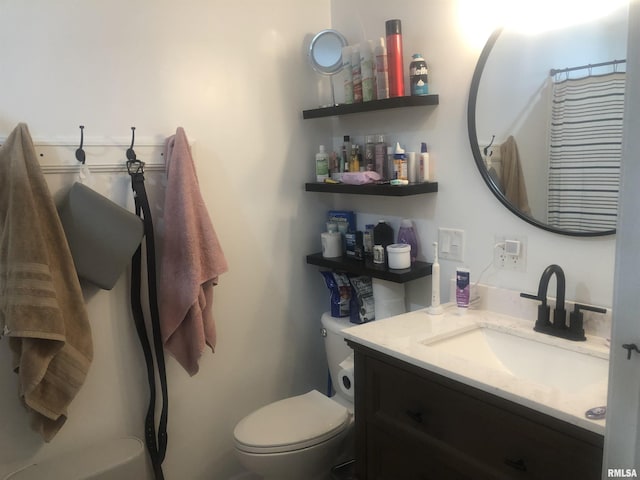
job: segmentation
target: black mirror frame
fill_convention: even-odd
[[[502,204],[514,214],[530,224],[547,231],[557,234],[580,237],[591,237],[611,235],[616,233],[615,229],[598,232],[582,232],[560,229],[541,222],[523,213],[509,202],[491,178],[487,169],[484,164],[477,137],[477,133],[475,116],[477,96],[482,74],[490,53],[501,33],[501,28],[494,31],[488,40],[481,53],[473,75],[468,100],[468,108],[467,112],[469,141],[476,165],[485,182],[492,192]]]

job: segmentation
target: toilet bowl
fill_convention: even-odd
[[[282,399],[262,407],[243,418],[234,428],[235,454],[246,469],[261,476],[266,480],[329,480],[331,467],[353,457],[353,428],[354,418],[352,397],[341,388],[331,398],[316,390],[312,390],[304,394]],[[340,331],[351,325],[347,319],[331,317],[328,313],[322,316],[323,333],[333,385],[338,385],[340,368],[339,364],[352,353]]]

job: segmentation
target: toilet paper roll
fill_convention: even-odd
[[[338,375],[339,379],[339,383],[338,388],[343,394],[349,398],[353,398],[354,394],[354,360],[353,355],[349,355],[344,361],[339,364],[340,368]]]
[[[324,232],[321,234],[322,252],[323,257],[328,258],[342,257],[342,234],[339,232]]]
[[[400,314],[406,312],[405,301],[405,288],[404,284],[387,281],[374,278],[372,282],[374,300],[375,318],[377,320]]]

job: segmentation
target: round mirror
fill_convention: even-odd
[[[592,22],[535,34],[526,34],[502,29],[493,33],[482,52],[473,76],[468,105],[468,126],[470,143],[477,167],[491,191],[512,212],[529,223],[555,233],[577,236],[595,236],[615,234],[619,185],[623,119],[627,27],[627,7]]]
[[[325,75],[332,75],[340,71],[342,67],[342,48],[347,45],[347,40],[339,31],[328,29],[320,32],[314,36],[310,44],[308,55],[312,67],[318,72]]]

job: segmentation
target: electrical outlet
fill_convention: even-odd
[[[450,260],[462,262],[464,261],[464,230],[445,228],[439,228],[438,243],[439,259]]]
[[[526,255],[527,251],[526,240],[526,236],[516,235],[496,235],[493,252],[494,256],[493,266],[497,269],[522,272],[526,272]]]

